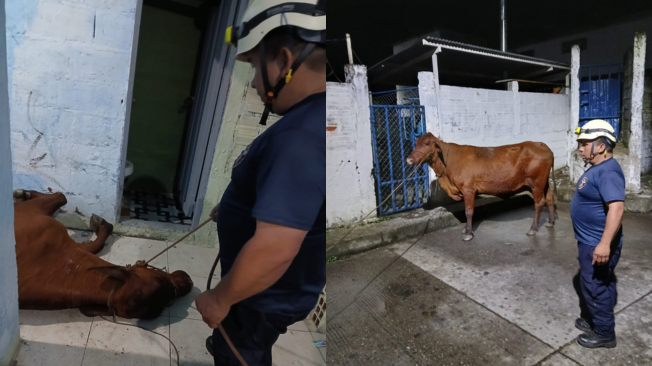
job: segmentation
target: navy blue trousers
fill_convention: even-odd
[[[235,304],[231,308],[229,313],[222,323],[227,334],[241,355],[249,366],[272,366],[272,347],[281,334],[286,333],[289,326],[305,318],[263,313],[241,304]],[[219,331],[215,329],[213,333],[214,357],[215,366],[242,366]]]
[[[615,325],[614,310],[617,300],[616,279],[614,274],[614,270],[620,258],[622,246],[622,240],[619,245],[612,246],[610,250],[610,254],[608,263],[601,265],[592,265],[594,251],[596,247],[577,242],[579,254],[578,259],[580,264],[579,283],[581,291],[580,301],[580,305],[582,312],[582,317],[590,323],[597,334],[603,337],[611,337],[615,335]]]

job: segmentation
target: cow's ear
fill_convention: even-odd
[[[443,151],[437,140],[435,140],[435,144],[436,150],[439,154],[440,153]]]
[[[113,279],[122,282],[126,282],[130,275],[129,271],[123,267],[117,266],[107,266],[105,267],[96,267],[90,268],[90,270],[97,271],[104,274]]]

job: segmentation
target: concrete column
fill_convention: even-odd
[[[366,66],[362,65],[346,65],[345,70],[346,82],[352,84],[354,93],[354,99],[352,102],[353,110],[356,114],[355,130],[356,152],[355,158],[357,161],[356,171],[360,189],[359,196],[353,203],[364,216],[376,206],[376,201],[374,183],[374,178],[372,174],[374,165],[372,145],[372,135],[371,130],[369,92]],[[377,217],[375,212],[368,217],[370,218]]]
[[[12,155],[10,139],[10,127],[8,89],[6,38],[2,37],[0,41],[0,70],[4,70],[0,75],[0,213],[0,295],[0,342],[0,365],[9,365],[16,355],[20,344],[19,333],[19,319],[16,254],[15,249],[14,220],[14,210],[11,192],[13,187],[12,166]],[[0,28],[5,30],[5,1],[0,0]]]
[[[637,32],[634,39],[633,60],[632,85],[631,112],[631,134],[629,140],[629,160],[626,174],[626,187],[627,191],[636,193],[640,191],[641,186],[640,182],[641,168],[642,138],[643,129],[642,120],[642,112],[644,88],[644,82],[646,43],[646,36],[645,32]]]
[[[574,132],[579,125],[579,99],[580,97],[579,92],[580,82],[579,78],[580,60],[580,50],[579,45],[572,46],[571,61],[570,86],[570,115],[568,131],[568,150],[567,161],[569,168],[570,179],[573,184],[580,178],[584,171],[584,170],[581,164],[582,160],[577,158],[577,145]]]
[[[426,126],[426,130],[436,136],[440,136],[438,108],[434,77],[433,73],[429,72],[419,72],[418,74],[419,86],[419,97],[421,105],[423,105],[425,110]],[[430,182],[436,180],[436,176],[433,171],[429,169]]]
[[[433,74],[433,81],[434,87],[435,101],[437,108],[437,118],[438,134],[436,134],[439,138],[443,140],[445,139],[444,132],[442,126],[443,126],[441,118],[442,119],[440,98],[441,92],[438,73],[438,68],[437,53],[441,51],[437,50],[432,56]]]
[[[519,86],[517,81],[512,81],[508,83],[508,91],[512,91],[513,95],[513,111],[514,115],[513,119],[514,125],[514,135],[520,135],[521,131],[520,110],[520,96],[518,92]]]

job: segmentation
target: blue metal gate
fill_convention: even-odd
[[[620,103],[621,101],[621,75],[622,73],[620,64],[611,64],[607,65],[586,65],[580,67],[580,120],[579,125],[582,126],[591,119],[603,119],[610,123],[615,130],[617,136],[619,136],[619,129],[621,113]]]
[[[429,176],[427,164],[423,165],[408,179],[414,168],[406,164],[406,159],[414,148],[416,139],[426,132],[424,107],[420,105],[371,105],[371,121],[375,166],[375,173],[378,205],[391,195],[390,199],[379,207],[378,215],[383,216],[420,207],[427,201],[429,194]],[[406,182],[400,188],[396,189],[404,180]]]

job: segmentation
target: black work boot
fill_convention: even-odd
[[[577,318],[575,322],[575,327],[580,330],[587,333],[591,331],[592,329],[591,324],[590,326],[589,322],[582,318]]]
[[[598,348],[603,347],[608,348],[612,348],[616,347],[616,336],[609,338],[604,338],[600,336],[593,331],[582,334],[578,336],[577,341],[581,346],[588,348]]]
[[[213,336],[208,336],[206,340],[206,346],[207,350],[210,354],[210,355],[214,357],[214,356],[213,352],[214,348],[212,337]]]

